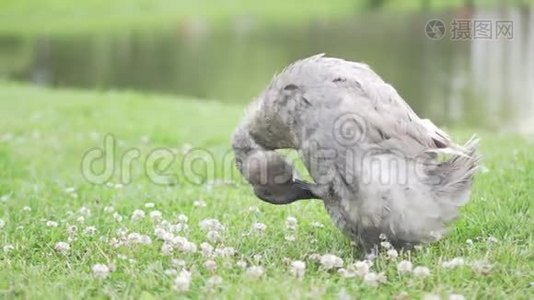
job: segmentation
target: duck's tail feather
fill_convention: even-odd
[[[480,164],[480,157],[477,153],[479,139],[474,136],[462,147],[462,153],[455,154],[448,160],[440,164],[436,170],[441,180],[434,190],[435,193],[438,199],[443,199],[458,206],[464,204],[469,198],[469,193],[472,185],[473,177]]]

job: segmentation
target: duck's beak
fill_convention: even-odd
[[[320,199],[320,197],[313,192],[313,184],[298,180],[295,180],[288,183],[278,184],[254,185],[254,191],[257,197],[269,203],[278,205],[287,204],[300,200],[311,199]]]

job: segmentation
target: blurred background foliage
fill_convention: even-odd
[[[280,0],[264,1],[226,0],[222,1],[120,0],[73,1],[57,0],[0,0],[0,79],[27,82],[35,85],[104,90],[132,90],[151,93],[185,95],[243,105],[257,95],[275,73],[294,60],[319,53],[367,63],[388,82],[392,83],[417,112],[441,125],[467,125],[534,133],[534,52],[533,7],[531,1],[433,0],[370,0],[296,1]],[[460,41],[451,39],[452,22],[456,19],[487,20],[509,20],[513,22],[513,39],[496,38],[495,22],[490,40],[469,39]],[[425,25],[431,19],[441,19],[446,26],[446,36],[440,40],[429,39],[425,34]]]

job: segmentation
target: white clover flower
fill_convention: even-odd
[[[267,226],[266,225],[262,223],[257,222],[255,223],[254,223],[252,227],[255,232],[258,233],[262,233],[266,230]]]
[[[324,226],[322,223],[315,221],[311,223],[312,227],[319,228],[323,228]]]
[[[162,254],[166,256],[170,256],[172,253],[174,249],[174,247],[170,244],[166,242],[162,244],[161,249]]]
[[[171,259],[171,265],[178,268],[182,268],[186,266],[186,264],[185,260],[179,259]]]
[[[470,246],[474,245],[474,243],[472,239],[467,239],[466,242],[467,245]]]
[[[172,240],[170,240],[170,244],[172,244],[175,249],[179,249],[181,250],[188,241],[185,237],[179,236],[174,236]]]
[[[178,214],[177,220],[179,223],[184,224],[188,222],[188,217],[186,215],[182,214],[180,214],[179,216]]]
[[[150,218],[155,222],[159,222],[162,218],[162,213],[160,211],[156,210],[150,212]]]
[[[431,275],[431,273],[428,267],[422,266],[418,266],[414,268],[413,271],[414,276],[419,277],[421,278],[426,277]]]
[[[212,245],[206,242],[204,242],[200,244],[200,247],[202,256],[207,257],[211,256],[213,253],[214,248],[213,247]]]
[[[133,221],[137,221],[143,219],[145,216],[145,212],[143,210],[137,209],[135,209],[131,217],[132,222]]]
[[[441,263],[441,266],[445,268],[452,268],[465,265],[465,261],[464,258],[460,257],[456,257],[451,260],[447,261]]]
[[[260,266],[250,266],[247,270],[246,272],[247,276],[253,279],[258,279],[263,276],[264,272],[264,268]]]
[[[6,253],[8,253],[15,249],[15,248],[12,244],[8,244],[3,247],[3,251]]]
[[[101,279],[105,279],[108,275],[110,271],[108,266],[104,264],[95,264],[92,268],[93,274],[95,278]]]
[[[296,240],[296,237],[294,235],[290,234],[291,235],[285,235],[285,237],[284,237],[286,241],[288,241],[292,242]]]
[[[466,298],[463,295],[459,294],[450,294],[449,296],[449,300],[463,300]]]
[[[68,243],[64,242],[59,242],[55,244],[54,249],[58,252],[62,254],[63,254],[67,253],[70,249],[70,245]]]
[[[195,243],[188,241],[186,241],[183,245],[181,249],[182,251],[190,253],[195,253],[197,251],[197,247]]]
[[[212,272],[216,270],[217,266],[216,262],[212,260],[207,260],[204,262],[204,266],[208,271]]]
[[[179,223],[177,224],[173,224],[168,226],[171,232],[173,233],[177,233],[184,232],[188,231],[189,228],[187,224],[185,223]]]
[[[471,263],[471,266],[472,270],[482,275],[487,275],[491,272],[492,266],[490,263],[484,260],[478,260]]]
[[[258,263],[263,259],[263,256],[260,254],[256,254],[254,255],[253,256],[253,260]]]
[[[114,208],[113,206],[107,206],[104,208],[104,212],[107,213],[113,213],[115,209]]]
[[[221,232],[225,230],[225,227],[216,219],[203,219],[199,224],[199,228],[200,226],[201,230],[206,232],[211,231],[216,231]]]
[[[378,273],[378,274],[374,272],[370,272],[366,274],[365,275],[363,279],[364,283],[365,283],[369,286],[373,287],[377,287],[380,283],[384,283],[388,280],[387,279],[384,273]]]
[[[287,217],[285,222],[287,230],[296,230],[298,225],[298,222],[296,218],[292,216],[288,216],[290,217]]]
[[[316,253],[313,253],[309,255],[309,259],[315,261],[319,263],[321,259],[322,256],[320,254]]]
[[[424,295],[423,300],[441,300],[441,297],[439,295],[430,293],[428,293]]]
[[[354,298],[349,294],[345,288],[342,288],[337,294],[337,299],[340,300],[350,300]]]
[[[84,229],[84,234],[90,236],[94,235],[97,231],[97,229],[93,226],[89,226]]]
[[[114,214],[113,212],[113,217],[116,222],[122,222],[123,218],[122,215],[116,212]]]
[[[403,260],[397,264],[397,269],[398,273],[402,274],[405,273],[410,273],[412,270],[413,266],[411,262],[406,260]]]
[[[147,235],[141,235],[140,238],[139,243],[145,245],[150,245],[152,242],[151,238]]]
[[[69,194],[77,192],[76,191],[74,187],[68,187],[65,189],[65,193]]]
[[[487,242],[492,243],[498,243],[499,241],[496,237],[492,236],[491,236],[487,238]]]
[[[385,249],[389,249],[388,250],[392,248],[392,245],[387,241],[382,241],[380,244],[381,247]]]
[[[298,260],[291,262],[291,267],[290,271],[292,275],[298,278],[302,278],[305,274],[306,265],[305,262]]]
[[[69,225],[67,228],[67,234],[70,235],[68,236],[74,238],[77,233],[77,231],[78,229],[76,225]]]
[[[159,227],[157,227],[154,229],[154,233],[157,238],[164,241],[171,241],[174,237],[174,235],[163,228]]]
[[[128,233],[128,229],[123,227],[122,227],[118,229],[117,230],[117,235],[122,237],[126,237],[127,233]]]
[[[216,231],[212,230],[208,232],[206,236],[209,241],[213,243],[217,243],[215,242],[220,241],[220,235],[218,231]]]
[[[79,213],[81,216],[88,217],[91,215],[91,210],[88,208],[84,206],[83,206],[79,209]]]
[[[230,257],[235,255],[236,251],[233,247],[225,247],[223,248],[216,248],[215,250],[216,256],[223,257]]]
[[[85,217],[83,216],[79,216],[76,220],[78,221],[76,222],[83,224],[85,221]]]
[[[383,233],[380,233],[379,238],[380,240],[385,241],[387,240],[387,235]]]
[[[251,206],[248,208],[248,212],[253,213],[260,213],[260,211],[258,207],[256,206]]]
[[[50,220],[46,222],[46,226],[49,227],[58,227],[59,224],[55,221]]]
[[[236,264],[237,267],[243,269],[247,268],[247,264],[246,261],[242,260],[239,260]]]
[[[189,290],[191,282],[191,273],[188,271],[184,269],[178,275],[175,279],[174,284],[174,289],[179,292],[184,292]]]
[[[392,259],[396,259],[399,255],[397,251],[398,250],[393,249],[389,249],[386,253],[387,254],[387,258]]]
[[[25,212],[31,212],[32,208],[31,210],[31,207],[27,206],[25,206],[21,209]]]
[[[193,202],[193,206],[197,208],[202,208],[206,207],[206,202],[203,202],[205,201],[198,199],[200,200],[197,200]]]
[[[0,220],[0,229],[4,228],[5,224],[5,221],[1,219]]]
[[[172,268],[164,270],[164,274],[168,276],[176,276],[178,273],[176,269],[173,269]]]
[[[144,207],[147,208],[154,208],[155,206],[155,204],[151,202],[148,202],[144,204]]]
[[[129,242],[134,243],[140,243],[141,238],[141,234],[140,234],[136,232],[131,232],[133,233],[128,234],[127,239]]]
[[[211,276],[206,282],[208,287],[215,287],[220,285],[224,282],[223,281],[222,277],[215,275],[213,276]]]
[[[326,254],[321,256],[320,261],[321,264],[324,269],[329,270],[333,268],[341,268],[343,265],[343,260],[339,257],[335,255],[331,254]]]
[[[126,255],[122,254],[117,254],[117,258],[121,260],[127,260],[128,258]]]
[[[129,243],[136,244],[142,244],[147,245],[153,243],[148,235],[143,235],[139,233],[135,232],[131,232],[133,233],[128,234],[127,239]]]
[[[338,274],[345,278],[352,278],[356,276],[356,274],[353,269],[338,268]]]
[[[357,275],[362,277],[366,275],[365,274],[369,273],[371,265],[368,262],[364,261],[356,261],[352,266],[356,274]]]

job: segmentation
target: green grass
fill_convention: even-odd
[[[432,273],[428,278],[418,279],[411,275],[397,275],[396,263],[378,259],[372,269],[387,273],[388,282],[376,288],[366,286],[360,278],[344,278],[335,272],[325,272],[308,257],[313,253],[334,253],[347,263],[357,260],[360,253],[333,227],[320,202],[304,202],[281,207],[265,204],[255,198],[247,186],[227,184],[196,184],[185,182],[183,175],[178,176],[178,184],[161,186],[151,183],[138,162],[134,163],[132,182],[120,188],[89,184],[81,175],[80,162],[87,149],[102,146],[104,133],[113,134],[117,140],[116,157],[135,147],[140,150],[142,162],[157,147],[180,149],[186,144],[208,150],[218,164],[229,150],[229,136],[242,114],[242,107],[226,105],[215,102],[123,92],[55,91],[2,82],[0,90],[0,195],[4,195],[0,208],[0,217],[6,224],[0,231],[0,246],[13,245],[14,250],[0,253],[0,297],[40,299],[53,298],[132,298],[151,299],[184,297],[195,298],[268,298],[272,299],[324,297],[333,298],[344,292],[358,299],[389,299],[405,291],[413,299],[419,299],[427,293],[436,293],[445,297],[451,293],[463,294],[468,299],[532,299],[534,275],[532,234],[534,230],[531,206],[534,196],[534,141],[525,137],[480,131],[484,161],[488,171],[477,176],[472,199],[462,210],[462,215],[446,238],[407,257],[416,265],[428,266]],[[154,225],[148,215],[152,209],[143,206],[151,201],[167,221],[175,222],[181,212],[189,217],[188,239],[198,245],[207,239],[197,224],[205,218],[218,218],[226,227],[221,244],[236,248],[237,254],[230,258],[215,258],[219,268],[213,273],[224,278],[221,287],[210,289],[205,284],[211,274],[202,266],[205,260],[199,253],[188,254],[177,251],[171,256],[161,255],[161,242],[154,237]],[[172,289],[174,276],[164,275],[173,258],[183,259],[194,275],[189,292],[180,294]],[[120,227],[152,237],[152,244],[114,248],[109,243]],[[468,261],[485,260],[493,266],[487,276],[474,272],[469,266],[444,270],[438,262],[461,256]],[[240,259],[263,266],[266,272],[262,280],[251,280],[234,264]],[[56,242],[68,240],[67,227],[70,223],[78,226],[78,234],[67,255],[59,254],[53,249]],[[285,258],[307,262],[307,273],[303,279],[296,279],[289,274]],[[90,268],[96,263],[113,264],[117,267],[106,279],[95,279]],[[299,220],[295,243],[286,241],[285,219],[291,215]],[[264,235],[249,235],[253,222],[262,222],[268,226]],[[147,215],[143,220],[135,222],[129,219],[135,209],[144,209]],[[125,218],[120,224],[104,208],[111,205]],[[180,161],[184,156],[178,151],[170,171],[180,174]],[[82,205],[92,212],[81,224],[78,219]],[[91,237],[83,234],[85,226],[95,226],[98,232]],[[207,205],[203,208],[194,208],[193,201],[203,199]],[[215,170],[218,175],[229,173],[219,163]],[[462,139],[471,134],[468,129],[454,134]],[[58,221],[59,227],[46,227],[46,220]],[[325,228],[312,227],[314,220],[323,223]],[[77,198],[65,190],[74,186]],[[118,168],[111,182],[119,182]],[[250,206],[258,206],[259,212],[248,211]],[[487,242],[489,236],[497,238],[497,243]],[[257,254],[263,255],[257,263],[252,257]],[[467,238],[475,241],[471,247],[466,244]],[[136,262],[121,259],[122,254]]]
[[[314,0],[304,0],[286,1],[282,0],[260,1],[232,0],[221,1],[213,0],[191,1],[167,0],[104,0],[82,1],[54,0],[2,0],[0,4],[0,34],[65,34],[95,32],[135,28],[149,28],[163,25],[180,28],[187,30],[191,26],[195,26],[193,19],[228,22],[240,17],[250,17],[262,21],[270,21],[275,20],[293,22],[300,20],[312,18],[333,18],[343,16],[350,16],[373,8],[375,1],[334,0],[330,1]],[[400,10],[422,10],[422,0],[409,0],[407,1],[379,1],[384,3],[377,8],[396,12]],[[435,9],[454,8],[464,5],[464,0],[447,1],[443,0],[427,1],[426,9]],[[495,0],[479,0],[473,2],[478,5],[489,6],[499,2]]]

